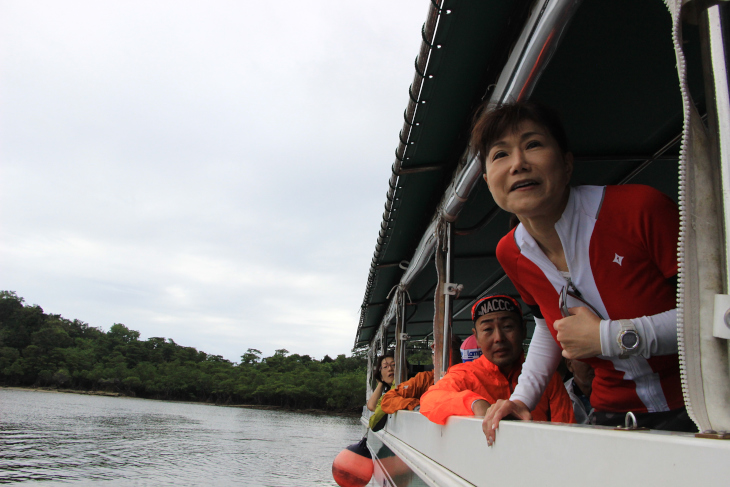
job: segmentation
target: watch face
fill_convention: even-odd
[[[630,350],[636,347],[638,343],[638,335],[633,331],[630,330],[623,333],[621,337],[621,343],[623,347]]]

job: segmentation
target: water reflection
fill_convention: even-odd
[[[130,399],[10,390],[0,390],[0,483],[32,481],[67,482],[82,484],[108,481],[118,485],[224,485],[229,484],[273,486],[304,485],[335,485],[331,476],[331,462],[342,448],[360,438],[363,430],[357,418],[331,416]]]

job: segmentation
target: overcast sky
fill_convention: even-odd
[[[11,290],[50,313],[81,320],[107,331],[113,323],[122,323],[146,337],[160,336],[235,361],[250,347],[269,355],[280,348],[317,357],[351,352],[392,164],[429,0],[341,0],[59,1],[0,0],[0,289]]]

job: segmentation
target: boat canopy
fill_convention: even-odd
[[[533,98],[555,108],[562,117],[576,161],[572,184],[649,184],[678,201],[678,161],[684,118],[672,33],[672,16],[663,1],[614,0],[610,2],[489,0],[475,2],[433,1],[422,31],[423,42],[416,65],[387,194],[385,210],[365,292],[354,349],[368,348],[377,336],[384,343],[395,342],[396,288],[404,293],[404,332],[413,340],[427,338],[434,330],[434,296],[438,278],[433,262],[439,222],[452,222],[452,282],[464,286],[452,302],[452,332],[463,337],[471,333],[470,306],[482,295],[495,292],[519,296],[495,258],[496,244],[508,230],[509,215],[496,206],[469,151],[468,136],[474,113],[483,101],[501,102],[511,99]],[[690,95],[701,114],[706,112],[698,27],[686,24],[682,33]],[[529,320],[529,308],[522,307]],[[544,43],[536,51],[535,42]]]

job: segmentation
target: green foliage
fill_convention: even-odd
[[[13,291],[0,291],[0,385],[57,387],[78,390],[106,390],[139,397],[213,402],[217,403],[271,405],[300,409],[326,409],[333,410],[360,409],[365,399],[366,356],[362,353],[351,356],[339,355],[334,359],[327,355],[320,362],[307,355],[291,354],[287,349],[279,349],[270,357],[263,357],[260,350],[251,347],[242,355],[240,364],[233,363],[218,355],[210,355],[191,347],[185,347],[163,337],[154,337],[141,341],[139,332],[117,322],[106,333],[83,322],[47,314],[37,305],[29,306]]]
[[[257,349],[249,348],[246,353],[241,356],[241,364],[246,365],[253,364],[259,362],[262,352]]]
[[[433,362],[433,353],[432,351],[426,342],[412,342],[408,344],[406,353],[408,363],[412,365],[431,365]]]

